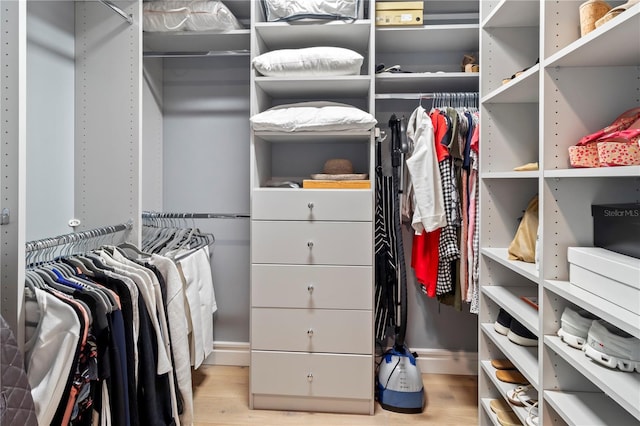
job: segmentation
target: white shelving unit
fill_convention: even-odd
[[[222,33],[213,31],[197,31],[143,32],[143,48],[145,56],[183,55],[230,54],[249,54],[250,42],[250,0],[235,0],[223,2],[244,27],[244,29],[234,30]]]
[[[619,114],[640,104],[640,42],[640,6],[636,5],[601,27],[580,38],[579,1],[481,1],[481,24],[480,37],[482,69],[481,84],[481,289],[479,357],[483,369],[493,358],[507,356],[525,375],[540,393],[540,425],[563,424],[639,424],[640,379],[637,374],[608,369],[590,360],[583,352],[569,347],[556,336],[564,307],[571,306],[585,309],[636,337],[640,337],[640,317],[569,283],[568,246],[593,246],[592,204],[639,202],[640,170],[639,166],[586,169],[571,169],[567,150],[582,137],[610,124]],[[540,266],[508,260],[506,248],[514,237],[518,222],[528,202],[534,194],[539,194],[540,247]],[[539,338],[538,349],[524,354],[509,347],[510,342],[492,330],[499,308],[505,309]],[[479,395],[482,407],[481,424],[493,424],[484,402],[501,385],[481,375]],[[525,311],[518,298],[525,294],[538,294],[539,311]],[[531,162],[538,162],[540,171],[516,172],[512,168]],[[503,80],[524,69],[522,74],[503,84]],[[612,7],[625,2],[611,2]],[[619,45],[626,49],[611,49]]]
[[[313,173],[321,173],[325,161],[334,158],[346,158],[352,161],[355,172],[373,175],[374,137],[373,130],[352,132],[280,132],[252,131],[250,135],[251,201],[251,347],[249,404],[251,408],[374,414],[373,277],[373,189],[334,189],[275,188],[268,185],[270,181],[280,179],[301,182]],[[266,22],[259,2],[252,2],[251,58],[270,51],[328,45],[353,49],[365,58],[360,75],[339,77],[280,78],[263,76],[251,69],[251,116],[277,105],[313,100],[322,100],[346,103],[373,113],[373,63],[374,41],[371,14],[373,2],[362,2],[365,17],[352,22]],[[332,297],[337,291],[341,292],[341,298]]]

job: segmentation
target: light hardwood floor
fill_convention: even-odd
[[[325,426],[352,425],[356,426],[365,425],[474,425],[478,424],[477,389],[477,376],[423,374],[426,399],[426,408],[422,414],[400,414],[384,410],[376,403],[375,416],[256,410],[249,410],[248,405],[249,381],[248,377],[249,367],[221,366],[203,366],[193,373],[195,426],[233,425],[289,426],[296,425],[320,425]]]

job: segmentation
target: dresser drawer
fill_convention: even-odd
[[[311,308],[334,309],[372,310],[373,302],[373,286],[372,267],[368,266],[290,265],[253,264],[252,268],[251,287],[251,303],[253,307]]]
[[[252,192],[252,219],[257,220],[280,220],[359,221],[372,221],[373,212],[373,196],[371,190],[323,190],[319,189],[299,190],[275,190],[271,189],[264,191],[257,190]]]
[[[288,309],[255,308],[251,309],[251,349],[314,352],[335,352],[357,354],[371,354],[373,350],[373,323],[371,311],[333,310],[319,309]]]
[[[356,355],[312,354],[298,353],[252,351],[250,375],[251,379],[251,394],[264,394],[314,397],[337,398],[370,399],[373,397],[373,356]]]
[[[301,264],[310,265],[314,264],[341,265],[372,265],[373,245],[372,241],[373,235],[372,222],[308,222],[252,221],[251,230],[251,247],[252,263],[283,264]]]

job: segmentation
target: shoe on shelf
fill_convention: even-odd
[[[599,319],[599,318],[585,310],[575,310],[568,306],[564,310],[561,316],[561,328],[556,332],[562,341],[571,347],[581,350],[586,341],[589,329],[593,321]]]
[[[505,411],[512,411],[512,407],[503,399],[502,398],[498,399],[492,399],[489,404],[492,411],[497,414],[500,412]]]
[[[527,163],[513,168],[514,171],[535,171],[539,170],[539,166],[538,162],[530,162],[532,163]]]
[[[585,353],[585,355],[594,361],[610,368],[617,368],[622,371],[629,372],[636,371],[640,373],[640,340],[602,320],[594,320],[589,329],[586,343],[582,349]]]
[[[503,426],[523,426],[516,414],[512,411],[501,411],[496,413],[499,424]]]
[[[517,370],[497,370],[495,374],[497,379],[503,382],[508,383],[520,385],[526,385],[530,382]]]
[[[524,346],[532,347],[538,345],[538,337],[530,331],[518,321],[514,319],[512,319],[509,331],[508,330],[507,336],[510,341],[519,345]]]
[[[528,412],[527,417],[525,420],[527,426],[539,426],[538,406],[538,402],[536,402],[528,408]]]
[[[639,0],[630,0],[626,2],[626,3],[614,8],[610,9],[605,15],[598,19],[595,23],[595,27],[597,28],[608,22],[613,19],[639,2]]]
[[[492,359],[491,362],[492,367],[498,370],[512,370],[516,369],[516,368],[510,360],[503,358],[499,359]]]
[[[515,406],[526,407],[530,407],[538,402],[537,393],[535,389],[532,385],[525,385],[523,386],[518,386],[514,388],[507,391],[506,396],[509,402]]]
[[[507,311],[502,308],[500,308],[497,318],[494,324],[494,330],[499,333],[506,336],[509,331],[512,319],[512,317]]]

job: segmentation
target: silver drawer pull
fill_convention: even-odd
[[[307,376],[307,378],[308,382],[312,382],[313,380],[313,375],[312,373],[308,373]]]
[[[307,335],[310,337],[312,337],[314,333],[313,329],[311,328],[307,330]]]
[[[313,293],[314,289],[314,285],[313,284],[309,284],[307,287],[307,289],[310,294]]]
[[[307,244],[308,248],[311,248],[309,249],[313,248],[314,244],[313,241],[308,241]]]
[[[309,202],[308,205],[307,205],[310,210],[314,208],[314,204],[313,202]]]

